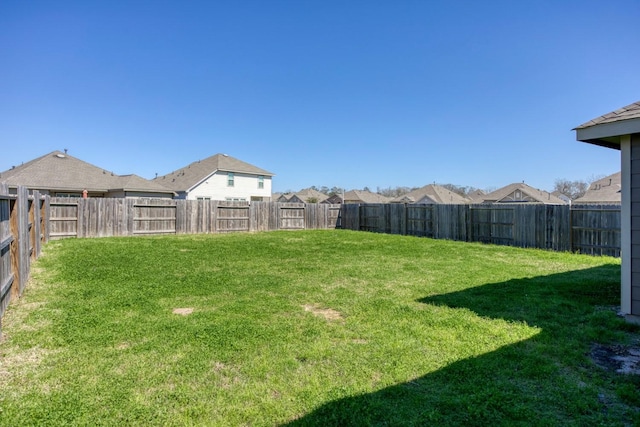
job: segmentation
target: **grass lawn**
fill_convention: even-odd
[[[589,356],[594,345],[632,344],[639,331],[616,316],[615,306],[619,304],[620,263],[618,259],[341,230],[248,234],[89,239],[73,239],[47,243],[24,297],[12,303],[3,320],[4,339],[0,344],[0,425],[291,425],[632,425],[640,422],[640,380],[598,367]]]

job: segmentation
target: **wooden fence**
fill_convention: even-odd
[[[26,188],[19,187],[16,195],[9,194],[6,185],[0,184],[0,322],[9,302],[22,294],[29,277],[31,261],[39,256],[42,243],[50,238],[128,236],[158,234],[190,234],[340,228],[474,242],[480,242],[600,255],[620,256],[620,206],[552,206],[532,204],[485,205],[348,204],[342,205],[254,202],[250,204],[239,202],[173,200],[156,199],[58,198],[43,197],[37,192],[30,196]]]
[[[47,240],[48,232],[48,199],[43,197],[36,191],[31,197],[25,187],[19,187],[16,195],[10,195],[7,186],[0,182],[0,337],[2,332],[1,323],[4,313],[12,299],[16,299],[23,293],[30,275],[31,260],[39,256],[42,243]]]
[[[67,237],[98,237],[161,234],[180,234],[223,233],[243,231],[248,232],[276,230],[324,229],[340,227],[340,205],[263,202],[230,202],[220,201],[153,199],[70,198],[51,198],[50,237],[53,239]]]
[[[620,236],[621,218],[619,205],[572,205],[511,204],[469,205],[410,204],[347,204],[342,207],[342,228],[385,233],[419,236],[473,242],[480,242],[523,247],[541,248],[559,251],[570,251],[596,255],[620,256],[621,241]]]

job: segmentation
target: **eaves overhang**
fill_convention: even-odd
[[[590,126],[576,128],[576,140],[589,143],[609,148],[620,149],[620,145],[621,137],[625,135],[636,134],[640,133],[640,118],[628,119],[605,123],[597,124]]]

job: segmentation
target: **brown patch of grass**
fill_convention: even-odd
[[[14,381],[26,376],[30,372],[36,370],[44,359],[52,351],[38,347],[34,347],[25,351],[0,355],[0,389],[4,389],[10,382]]]
[[[194,309],[192,308],[177,308],[173,309],[173,314],[176,314],[185,316],[193,313]]]
[[[308,304],[303,306],[306,312],[310,312],[316,316],[321,317],[329,321],[338,321],[345,320],[341,313],[335,310],[328,308],[322,308],[317,304],[312,305]]]

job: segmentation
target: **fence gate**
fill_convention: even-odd
[[[434,205],[424,205],[406,205],[406,234],[409,235],[421,237],[428,237],[433,238],[435,234],[434,231]]]
[[[49,236],[51,239],[55,239],[67,237],[77,237],[78,233],[78,202],[72,199],[67,201],[52,198],[50,202],[50,210],[51,214],[49,219],[50,225],[50,231]]]
[[[145,201],[147,203],[137,202],[133,204],[133,223],[132,234],[136,235],[143,234],[176,234],[176,205],[165,203],[156,203]]]
[[[361,231],[380,232],[381,230],[380,224],[384,217],[383,210],[383,206],[379,204],[363,204],[365,205],[360,205],[359,210],[360,220],[359,222]]]
[[[473,206],[470,209],[471,241],[513,246],[514,240],[515,210],[513,207],[499,207],[493,206],[489,207]]]

